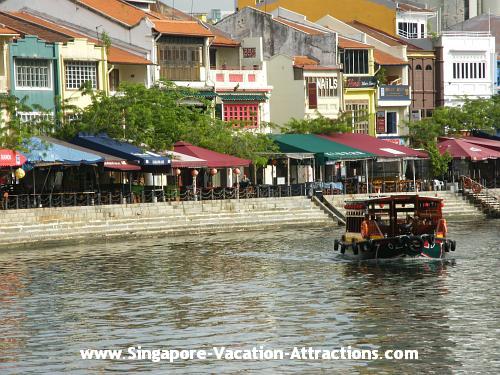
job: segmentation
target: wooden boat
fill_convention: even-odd
[[[448,251],[455,251],[456,242],[447,238],[447,224],[442,214],[443,200],[439,198],[423,197],[416,195],[395,195],[391,196],[375,197],[363,200],[355,200],[347,201],[345,205],[346,213],[346,232],[342,236],[341,240],[335,240],[334,250],[354,259],[384,259],[406,257],[443,258]]]

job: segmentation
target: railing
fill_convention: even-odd
[[[263,70],[256,70],[236,69],[232,70],[224,69],[211,69],[209,74],[212,81],[216,83],[216,86],[223,86],[234,87],[237,83],[244,86],[257,87],[267,86],[267,78]]]
[[[287,186],[253,186],[245,188],[204,188],[179,190],[167,191],[161,189],[146,191],[139,193],[88,192],[41,194],[15,194],[3,193],[0,209],[22,209],[56,207],[96,206],[101,205],[124,204],[152,203],[178,201],[197,201],[239,199],[308,196],[312,196],[312,184],[298,184]]]

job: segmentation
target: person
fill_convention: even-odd
[[[240,182],[240,188],[244,189],[250,186],[251,185],[251,181],[250,180],[246,174],[243,174],[243,177],[241,181]]]

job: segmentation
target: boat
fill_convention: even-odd
[[[334,250],[349,258],[361,260],[378,259],[408,258],[428,258],[439,259],[444,258],[446,253],[456,250],[456,242],[447,238],[447,223],[442,213],[443,199],[416,195],[392,195],[390,196],[379,196],[361,200],[350,200],[345,202],[346,218],[346,231],[339,240],[334,241]]]

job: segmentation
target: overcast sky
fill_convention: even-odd
[[[174,6],[178,9],[188,13],[191,11],[191,3],[193,6],[193,12],[207,12],[214,8],[218,8],[222,10],[234,10],[234,0],[160,0],[170,6]]]

